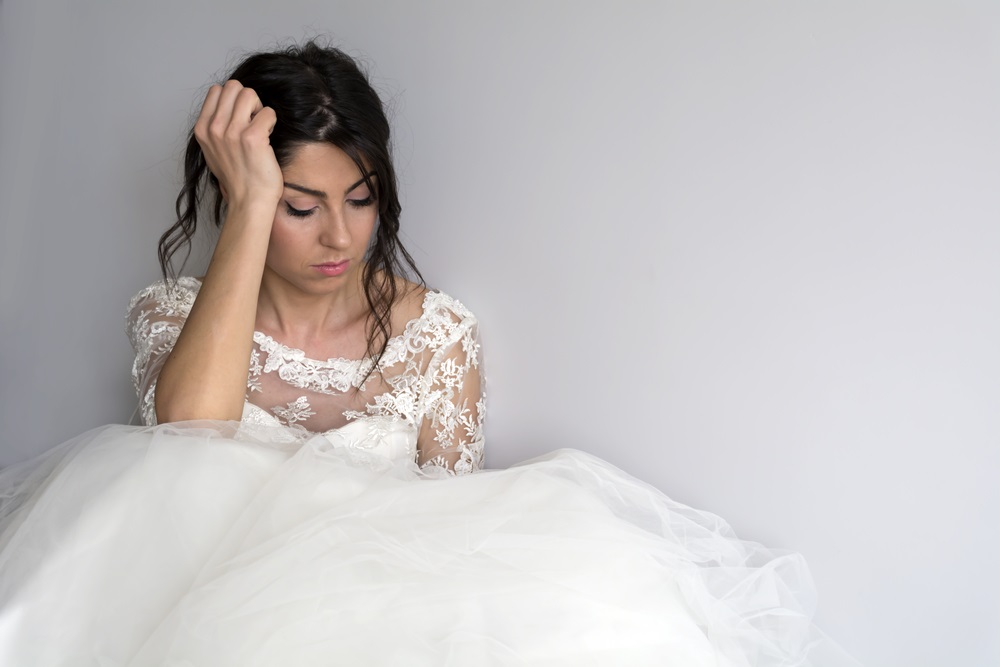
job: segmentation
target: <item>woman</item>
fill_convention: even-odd
[[[235,69],[230,80],[209,90],[187,150],[185,184],[178,202],[178,222],[160,240],[161,266],[166,277],[171,254],[195,232],[203,184],[210,185],[217,225],[224,202],[225,220],[205,278],[155,285],[141,293],[130,306],[130,336],[138,352],[134,375],[146,424],[197,419],[238,420],[303,427],[312,432],[332,431],[363,415],[380,417],[415,432],[419,462],[458,473],[481,468],[483,405],[475,318],[458,302],[402,278],[403,267],[420,275],[398,238],[400,207],[389,149],[389,126],[379,99],[353,61],[341,52],[307,44],[301,49],[251,56]]]
[[[299,48],[251,56],[206,97],[187,151],[185,184],[178,202],[178,222],[161,240],[162,268],[195,231],[205,182],[222,230],[204,278],[181,278],[151,285],[132,300],[128,330],[138,353],[133,371],[147,428],[113,426],[93,431],[0,476],[0,664],[65,665],[852,665],[809,622],[808,573],[801,559],[738,540],[718,518],[685,507],[595,458],[566,449],[507,470],[474,472],[482,467],[484,399],[476,319],[460,302],[404,279],[404,268],[420,277],[397,237],[400,211],[389,153],[389,127],[377,97],[350,57],[310,43]]]

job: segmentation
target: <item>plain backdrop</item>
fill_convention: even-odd
[[[687,504],[722,515],[744,537],[805,554],[816,580],[819,625],[867,665],[1000,665],[1000,523],[1000,296],[1000,4],[992,0],[548,2],[140,1],[1,0],[0,9],[0,395],[1,464],[23,460],[93,426],[131,420],[136,403],[129,379],[131,352],[122,329],[130,295],[158,277],[154,243],[171,221],[184,136],[206,90],[243,52],[323,34],[362,61],[391,110],[404,207],[404,238],[431,285],[453,294],[480,316],[489,384],[488,465],[499,468],[558,447],[592,451]],[[189,272],[205,264],[200,251]]]

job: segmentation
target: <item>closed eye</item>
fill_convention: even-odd
[[[304,210],[296,209],[286,202],[286,211],[290,216],[302,218],[307,217],[311,215],[316,211],[318,207],[313,208]]]
[[[370,195],[363,199],[348,199],[347,201],[350,206],[357,208],[363,208],[372,205],[375,201],[374,197]]]

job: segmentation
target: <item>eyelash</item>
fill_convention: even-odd
[[[295,209],[290,205],[286,203],[286,211],[290,216],[302,218],[307,217],[311,215],[315,212],[316,208],[305,210]]]
[[[286,202],[286,212],[291,216],[301,218],[309,217],[318,209],[314,208],[305,210],[296,209]],[[358,200],[352,199],[347,200],[348,204],[354,208],[364,208],[373,204],[375,200],[373,196],[366,197],[368,198]]]
[[[373,196],[369,194],[368,198],[355,200],[351,199],[347,200],[350,205],[355,208],[363,208],[373,204],[375,200]]]

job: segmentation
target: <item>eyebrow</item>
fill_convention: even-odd
[[[293,183],[285,182],[284,186],[291,189],[313,196],[324,199],[327,198],[327,193],[321,190],[317,190]],[[348,194],[367,180],[377,176],[376,172],[372,171],[345,189],[344,194]]]

